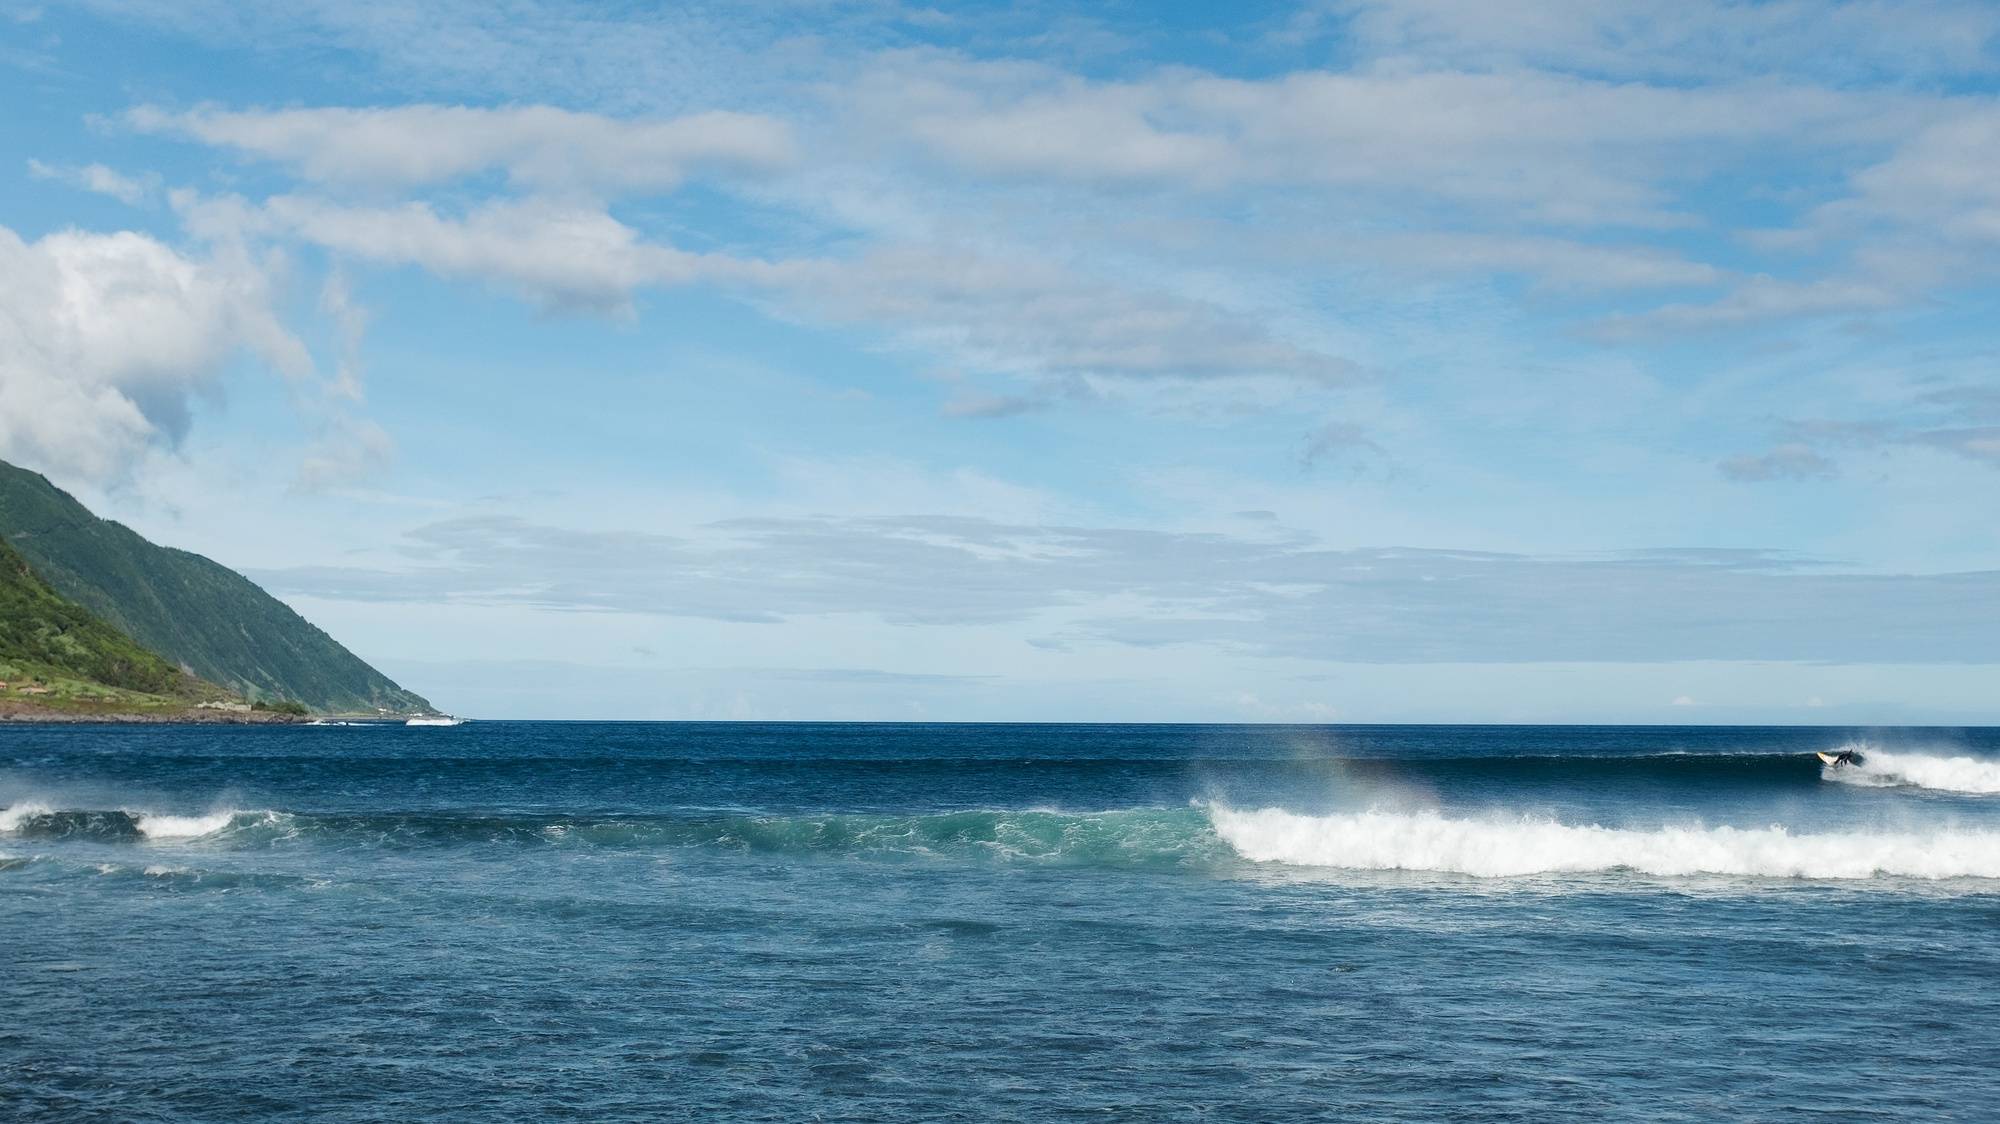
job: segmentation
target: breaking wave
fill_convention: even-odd
[[[1561,874],[1619,874],[1816,879],[2000,879],[2000,831],[1941,826],[1927,829],[1794,831],[1782,825],[1615,827],[1500,815],[1473,818],[1436,811],[1383,810],[1312,814],[1271,807],[1243,810],[1220,804],[1084,812],[1041,809],[915,813],[759,814],[690,810],[653,815],[403,813],[319,814],[224,810],[189,816],[125,810],[53,809],[38,803],[0,809],[0,838],[109,844],[172,844],[245,851],[304,848],[356,852],[467,848],[647,850],[673,848],[774,857],[824,857],[1227,872],[1249,863],[1349,871],[1410,871],[1498,878]]]
[[[1859,764],[1825,768],[1824,775],[1827,780],[1868,787],[1909,787],[1964,794],[2000,795],[2000,761],[1963,756],[1943,756],[1885,751],[1862,745],[1841,747],[1860,752]]]
[[[1118,866],[1205,865],[1231,857],[1199,810],[1186,808],[1069,812],[1049,810],[975,810],[921,814],[827,814],[769,815],[686,812],[662,815],[480,814],[418,812],[364,815],[220,811],[194,817],[118,810],[57,809],[25,803],[0,812],[0,835],[39,840],[72,840],[106,843],[193,842],[239,850],[297,847],[396,851],[469,846],[635,849],[685,847],[775,855],[853,855],[891,858],[968,857],[1004,862]]]
[[[32,839],[73,839],[109,842],[135,842],[149,840],[189,840],[212,836],[232,829],[272,822],[278,813],[222,810],[199,815],[173,815],[123,810],[54,809],[40,803],[27,802],[0,809],[0,834]]]
[[[1798,835],[1781,826],[1751,829],[1701,826],[1634,829],[1568,825],[1548,820],[1452,818],[1433,811],[1410,813],[1376,811],[1316,816],[1269,808],[1245,812],[1217,806],[1209,811],[1215,830],[1239,855],[1256,862],[1349,870],[1422,871],[1498,878],[1567,873],[1628,872],[1659,876],[1727,875],[1776,878],[1859,879],[1883,876],[1926,879],[2000,878],[2000,832],[1946,829],[1927,832],[1848,832]]]

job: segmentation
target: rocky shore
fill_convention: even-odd
[[[265,711],[222,710],[192,707],[178,710],[119,710],[113,707],[102,710],[73,708],[57,709],[13,701],[0,701],[0,723],[48,724],[193,724],[238,725],[299,724],[310,721],[312,717]]]

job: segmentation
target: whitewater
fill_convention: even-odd
[[[0,1075],[7,1116],[26,1119],[593,1117],[1041,1120],[1067,1114],[1137,1119],[1682,1119],[2000,1115],[1989,1074],[2000,1056],[2000,736],[1995,731],[1504,727],[1283,727],[492,723],[426,732],[394,727],[0,728]],[[1855,748],[1861,764],[1826,768],[1814,753]]]
[[[1942,755],[1917,752],[1896,752],[1872,747],[1864,743],[1851,743],[1838,748],[1863,754],[1858,765],[1826,768],[1827,779],[1845,783],[1881,787],[1905,787],[1949,793],[2000,795],[2000,762],[1963,755]]]

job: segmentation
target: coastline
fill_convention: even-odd
[[[105,724],[138,725],[180,724],[193,725],[245,725],[302,724],[312,721],[313,715],[295,715],[266,711],[228,711],[194,708],[152,711],[110,708],[104,710],[58,709],[33,706],[11,701],[0,702],[0,724]]]

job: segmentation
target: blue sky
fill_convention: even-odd
[[[632,4],[309,2],[278,5],[104,0],[0,6],[0,458],[34,467],[145,534],[241,568],[386,671],[447,709],[492,717],[1353,721],[2000,722],[2000,331],[2000,9],[1985,3],[1366,0],[1290,6],[780,4],[667,12]]]

